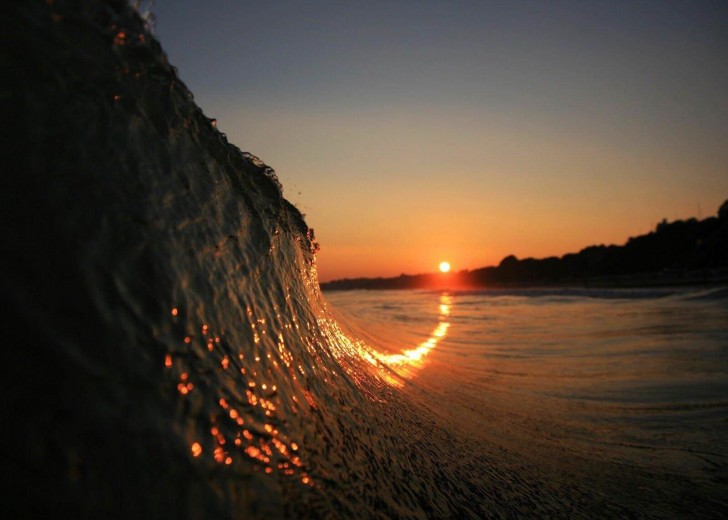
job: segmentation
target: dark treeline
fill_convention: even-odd
[[[715,282],[728,282],[728,199],[719,208],[718,216],[699,220],[693,218],[671,222],[664,220],[651,233],[631,238],[623,245],[596,245],[559,257],[518,259],[514,254],[504,258],[499,265],[443,275],[439,274],[402,275],[394,278],[363,278],[337,280],[320,285],[325,290],[362,289],[403,289],[449,287],[492,287],[554,285],[614,286]]]

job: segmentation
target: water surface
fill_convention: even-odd
[[[595,291],[566,289],[434,293],[423,291],[358,291],[325,293],[331,304],[357,320],[358,333],[383,350],[404,350],[401,339],[406,337],[412,345],[426,341],[438,323],[447,322],[446,333],[422,359],[408,363],[392,363],[392,369],[406,381],[400,388],[430,414],[470,442],[474,451],[497,456],[499,463],[531,466],[528,472],[549,474],[548,479],[583,489],[595,501],[601,495],[630,506],[632,513],[657,514],[674,510],[668,504],[678,499],[714,502],[702,511],[708,516],[723,510],[728,462],[728,302],[726,289],[682,289],[607,290]]]

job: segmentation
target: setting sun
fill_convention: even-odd
[[[439,264],[439,268],[440,272],[445,273],[449,272],[451,268],[450,263],[446,261],[444,261]]]

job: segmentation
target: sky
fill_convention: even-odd
[[[320,1],[158,0],[153,5],[156,35],[198,104],[236,146],[257,156],[277,171],[286,197],[304,213],[321,246],[317,261],[320,280],[434,272],[444,259],[456,270],[496,265],[510,253],[519,258],[557,256],[595,244],[623,244],[629,237],[652,231],[658,221],[711,216],[728,196],[728,1],[558,1]]]

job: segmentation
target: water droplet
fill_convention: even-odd
[[[191,447],[191,450],[194,457],[198,457],[202,452],[202,448],[200,444],[198,442],[194,442]]]

